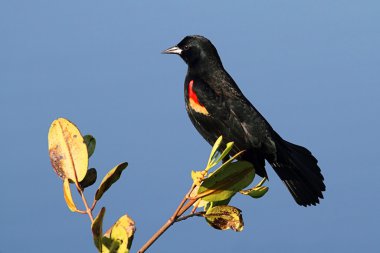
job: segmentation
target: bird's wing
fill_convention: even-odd
[[[227,100],[230,112],[234,115],[236,120],[241,124],[253,147],[259,149],[264,149],[270,153],[275,152],[275,145],[272,138],[273,129],[265,119],[251,103],[242,95],[238,97],[234,96]]]
[[[206,109],[209,113],[209,117],[203,117],[199,118],[195,115],[189,116],[198,130],[202,133],[208,132],[202,136],[208,140],[211,146],[218,136],[221,134],[226,142],[233,141],[235,144],[233,150],[234,153],[243,150],[247,151],[243,154],[243,159],[247,160],[253,163],[258,174],[263,177],[267,175],[265,169],[265,158],[270,159],[275,156],[276,152],[275,144],[272,140],[270,134],[272,130],[270,126],[260,114],[241,93],[238,89],[234,89],[233,85],[221,84],[232,90],[225,89],[221,92],[216,91],[210,87],[207,83],[201,80],[195,80],[193,89],[197,96],[199,101]],[[214,140],[208,139],[211,135]],[[201,123],[197,121],[202,120],[204,121]]]
[[[214,120],[219,122],[220,128],[223,129],[223,136],[240,144],[244,147],[250,147],[260,149],[262,145],[269,141],[267,139],[270,135],[271,128],[262,116],[251,104],[240,91],[235,89],[236,84],[232,85],[221,84],[218,86],[228,87],[230,90],[224,88],[223,92],[214,90],[211,85],[202,80],[196,80],[193,88],[198,97],[200,103],[203,104]]]

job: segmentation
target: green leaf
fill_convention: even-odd
[[[99,200],[102,196],[111,186],[113,184],[120,178],[122,172],[128,165],[127,161],[116,166],[106,174],[106,175],[103,179],[95,195],[95,200]]]
[[[94,243],[97,248],[100,251],[98,252],[103,252],[102,247],[102,243],[103,231],[102,233],[103,220],[105,212],[105,207],[102,207],[102,208],[97,216],[94,220],[91,227],[92,230]]]
[[[63,118],[60,118],[52,122],[49,130],[48,137],[49,154],[52,166],[57,174],[63,179],[67,178],[74,182],[78,185],[79,182],[82,181],[86,174],[88,167],[88,156],[87,149],[79,130],[75,125],[68,120]]]
[[[204,216],[207,222],[213,227],[220,230],[224,230],[231,229],[237,232],[243,231],[244,225],[243,219],[241,214],[241,210],[237,208],[232,206],[223,205],[221,206],[216,206],[212,208],[209,209]]]
[[[227,144],[225,150],[221,153],[219,157],[214,161],[211,167],[216,165],[226,157],[229,153],[233,147],[234,143],[235,142],[230,142],[228,143]]]
[[[113,243],[115,242],[111,239],[105,236],[103,236],[102,239],[102,251],[103,249],[102,253],[104,252],[104,253],[108,252],[106,253],[114,253],[110,251],[110,250],[112,243]]]
[[[97,176],[98,174],[95,168],[92,168],[88,170],[85,177],[84,178],[80,183],[79,181],[79,186],[83,189],[88,187],[92,185],[96,182]]]
[[[68,178],[65,178],[63,184],[63,186],[64,198],[70,211],[75,212],[77,211],[77,209],[72,197],[70,186],[70,184]]]
[[[92,168],[88,170],[87,173],[85,177],[79,184],[82,189],[86,188],[92,185],[96,182],[97,176],[97,172],[95,168]]]
[[[211,168],[213,166],[209,166],[214,163],[215,157],[217,154],[217,152],[222,142],[223,138],[221,135],[216,141],[213,146],[210,154],[208,162],[208,166],[206,166]]]
[[[265,176],[255,187],[261,187],[267,179]]]
[[[199,189],[197,197],[201,197],[205,201],[213,202],[225,200],[230,198],[245,187],[249,185],[253,180],[255,175],[255,171],[252,164],[248,162],[244,161],[240,161],[232,163],[226,163],[222,165],[219,169],[212,173],[209,177],[204,180]]]
[[[244,195],[248,195],[254,198],[259,198],[263,197],[268,191],[270,189],[266,186],[262,186],[260,187],[254,187],[254,188],[242,191],[239,192],[243,194]]]
[[[250,189],[240,191],[240,193],[244,195],[248,195],[254,198],[260,198],[264,196],[267,193],[269,189],[267,186],[263,186],[263,184],[266,180],[266,178],[263,178],[256,186]]]
[[[218,164],[221,161],[228,155],[232,148],[234,144],[233,142],[230,142],[226,144],[226,147],[221,154],[219,151],[221,147],[223,139],[221,135],[216,141],[214,144],[212,149],[210,155],[207,165],[206,171]]]
[[[86,135],[82,138],[84,139],[84,143],[86,144],[88,154],[88,158],[90,158],[94,152],[95,151],[96,143],[96,139],[91,135]]]
[[[127,215],[123,215],[105,234],[103,238],[103,243],[108,247],[110,252],[115,253],[128,253],[130,249],[133,239],[135,231],[135,222]]]
[[[208,176],[210,176],[217,171],[221,169],[221,168],[226,166],[230,164],[231,163],[245,151],[243,150],[241,151],[240,151],[231,157],[225,162],[217,169]]]

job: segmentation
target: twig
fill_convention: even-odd
[[[194,206],[191,212],[191,214],[194,214],[199,205],[201,200],[199,198],[194,204]]]
[[[194,183],[189,190],[189,191],[182,200],[178,207],[176,209],[172,216],[169,219],[150,239],[142,246],[138,252],[138,253],[142,253],[146,251],[166,230],[177,221],[178,217],[179,217],[191,207],[197,200],[198,199],[191,199],[186,203],[187,199],[188,200],[189,196],[195,187]]]
[[[87,214],[87,212],[83,210],[76,210],[75,212],[82,214]]]
[[[97,203],[97,201],[98,200],[94,199],[93,203],[90,209],[92,210],[90,211],[93,211]]]
[[[87,213],[91,221],[92,224],[94,220],[92,213],[92,209],[89,208],[86,198],[85,198],[83,190],[79,187],[77,186],[78,191],[81,196],[83,202],[86,209],[86,213]]]
[[[195,212],[197,213],[192,213],[188,215],[183,216],[176,219],[176,222],[179,222],[195,216],[200,217],[204,217],[205,212]]]

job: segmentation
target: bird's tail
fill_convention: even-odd
[[[298,145],[293,144],[282,139],[276,141],[277,147],[277,157],[276,161],[270,162],[275,171],[284,183],[298,204],[304,206],[315,205],[319,203],[319,198],[323,200],[323,196],[322,192],[326,189],[324,182],[324,178],[319,167],[318,168],[317,160],[308,149]]]

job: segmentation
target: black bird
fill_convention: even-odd
[[[245,150],[241,158],[250,162],[254,165],[257,174],[263,177],[267,177],[265,166],[265,160],[267,160],[284,183],[298,204],[303,206],[316,205],[323,196],[322,192],[325,191],[324,178],[317,164],[317,160],[308,149],[284,140],[277,134],[266,120],[243,94],[235,82],[223,67],[221,60],[215,47],[207,38],[197,35],[185,37],[179,44],[164,51],[165,54],[177,54],[185,61],[188,66],[187,74],[185,79],[184,92],[187,112],[194,126],[212,146],[219,136],[223,136],[224,144],[230,141],[235,142],[232,154]]]

